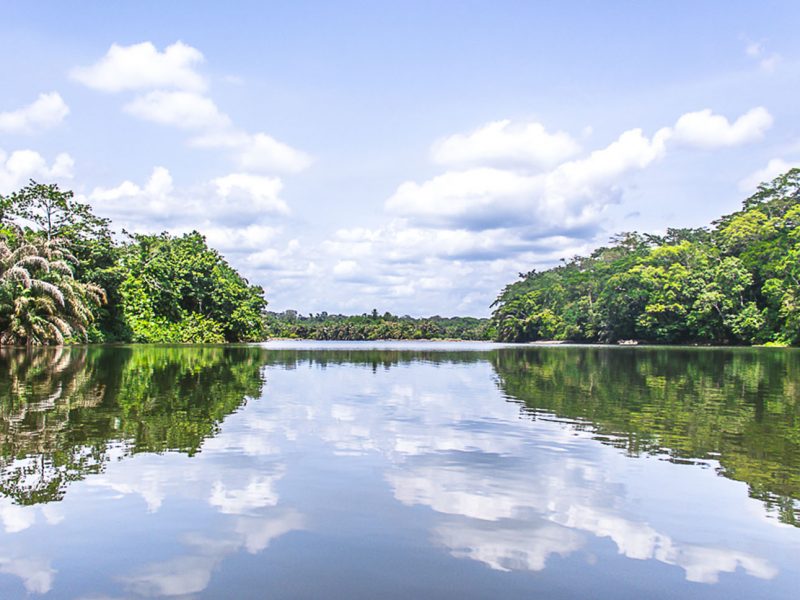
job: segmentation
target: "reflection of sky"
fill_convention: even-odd
[[[271,577],[295,578],[320,593],[306,573],[330,564],[330,569],[359,575],[382,538],[398,549],[400,565],[416,551],[439,566],[415,575],[422,584],[440,585],[445,572],[469,573],[490,588],[507,580],[490,577],[531,577],[520,584],[530,592],[547,592],[542,575],[589,585],[599,571],[624,559],[626,575],[644,581],[661,577],[693,597],[722,586],[731,591],[766,589],[774,598],[798,584],[798,573],[790,558],[800,550],[799,530],[762,518],[761,504],[748,498],[743,484],[718,477],[712,469],[628,457],[562,422],[530,419],[497,391],[489,363],[465,364],[411,363],[373,371],[370,366],[298,364],[294,369],[267,367],[264,395],[226,418],[217,437],[207,440],[197,456],[141,454],[112,461],[104,472],[72,485],[61,503],[22,507],[0,498],[0,573],[15,584],[0,583],[8,596],[76,589],[86,597],[159,597],[220,594],[215,582],[232,584],[245,565],[256,565]],[[95,563],[89,575],[78,557]],[[292,555],[291,570],[279,571]],[[313,558],[326,547],[334,553]]]

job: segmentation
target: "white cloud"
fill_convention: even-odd
[[[768,52],[764,44],[759,42],[750,41],[746,43],[745,50],[746,55],[758,61],[759,67],[766,72],[773,72],[782,60],[782,56],[777,53],[772,53]]]
[[[675,124],[675,139],[684,143],[704,148],[714,148],[746,144],[763,138],[764,134],[772,125],[773,119],[765,107],[757,107],[750,110],[731,123],[724,116],[715,114],[709,109],[688,113],[681,116]]]
[[[204,60],[201,51],[179,41],[160,51],[150,41],[128,46],[112,45],[104,57],[93,65],[86,67],[77,67],[70,72],[72,78],[93,89],[108,92],[162,88],[201,91],[206,87],[205,79],[195,71],[195,66]]]
[[[142,187],[128,180],[124,181],[116,187],[110,188],[97,187],[90,194],[88,198],[99,214],[122,220],[118,225],[129,225],[133,222],[141,222],[150,223],[167,218],[174,212],[174,206],[175,202],[171,195],[173,190],[173,180],[168,170],[163,167],[155,167],[148,181]]]
[[[487,227],[510,221],[524,209],[530,194],[534,193],[538,180],[532,177],[501,169],[484,167],[461,171],[447,172],[423,183],[409,182],[402,183],[386,203],[387,210],[394,214],[429,221],[443,222],[448,225],[464,220],[487,221]]]
[[[561,131],[549,133],[541,123],[533,122],[515,124],[508,120],[501,120],[488,123],[468,134],[458,134],[450,136],[434,144],[430,154],[434,162],[446,165],[495,165],[508,163],[539,167],[551,167],[578,153],[581,146],[568,134]]]
[[[190,142],[192,146],[203,148],[224,148],[231,149],[238,166],[242,169],[248,171],[269,171],[273,170],[289,172],[298,172],[303,170],[311,164],[311,157],[307,154],[288,145],[264,133],[249,134],[241,131],[230,130],[209,133],[193,138]]]
[[[27,184],[30,179],[47,180],[71,179],[74,161],[70,155],[66,153],[58,154],[52,164],[48,166],[46,159],[36,151],[30,150],[17,150],[8,155],[0,148],[0,193],[10,193]]]
[[[34,102],[17,110],[5,112],[0,112],[0,133],[29,133],[53,127],[61,123],[70,111],[63,99],[57,92],[41,93]]]
[[[273,247],[267,247],[247,256],[246,261],[252,267],[260,269],[277,270],[281,270],[286,269],[291,259],[295,257],[301,247],[298,239],[292,239],[286,245],[284,249]],[[306,270],[300,270],[300,275],[312,275]]]
[[[232,173],[232,174],[214,179],[212,183],[216,186],[217,195],[229,202],[243,205],[249,203],[248,208],[257,212],[273,214],[288,214],[289,210],[287,205],[279,196],[282,186],[281,180],[277,178],[243,173]]]
[[[389,212],[433,225],[481,230],[507,226],[531,226],[542,236],[595,224],[604,207],[616,200],[615,186],[618,178],[630,171],[642,169],[663,155],[671,132],[665,127],[648,140],[639,128],[627,131],[606,148],[592,152],[588,157],[563,163],[548,173],[527,175],[512,171],[486,167],[445,173],[423,183],[405,182],[385,204]]]
[[[755,107],[732,122],[708,109],[682,115],[673,128],[663,127],[648,139],[639,128],[626,131],[607,147],[593,151],[587,156],[564,162],[543,173],[494,167],[490,164],[501,156],[507,159],[521,156],[531,139],[548,135],[540,125],[532,124],[511,134],[507,120],[490,124],[467,136],[454,136],[441,143],[434,154],[435,159],[480,158],[486,163],[469,169],[448,171],[421,183],[411,181],[401,184],[385,204],[389,212],[427,226],[455,229],[483,230],[501,228],[528,228],[527,235],[556,235],[583,230],[584,236],[597,226],[606,207],[618,201],[622,179],[629,173],[643,169],[662,157],[673,140],[684,144],[708,148],[739,145],[760,139],[772,123],[772,117],[764,107]],[[564,141],[563,150],[573,151],[578,147]]]
[[[244,227],[220,227],[210,222],[208,226],[204,226],[202,230],[207,239],[209,245],[223,252],[230,253],[252,252],[261,249],[272,241],[282,232],[282,228],[259,224],[250,224]]]
[[[289,214],[289,208],[280,195],[282,184],[279,178],[239,173],[234,173],[216,178],[205,184],[192,189],[175,189],[169,171],[163,167],[156,167],[144,186],[127,180],[112,188],[97,187],[89,194],[88,199],[100,215],[112,217],[116,225],[141,232],[168,229],[184,231],[194,228],[205,230],[215,228],[218,238],[226,238],[233,241],[231,230],[234,226],[246,223],[250,226],[263,217]],[[253,245],[252,235],[265,233],[265,229],[253,229],[237,237],[241,241],[249,238],[248,244]]]
[[[149,41],[126,47],[113,45],[106,55],[93,66],[72,70],[72,77],[91,87],[104,91],[141,90],[146,92],[135,97],[123,106],[126,112],[138,118],[167,126],[194,131],[196,136],[189,140],[189,145],[198,148],[218,148],[228,150],[238,169],[251,172],[298,172],[311,165],[311,157],[263,132],[250,133],[236,128],[231,118],[221,110],[212,99],[205,95],[206,81],[194,69],[195,64],[203,61],[203,55],[196,49],[177,41],[160,53]]]
[[[357,262],[353,260],[339,260],[333,268],[333,274],[338,278],[343,278],[345,279],[357,275],[359,272],[359,266]]]
[[[751,192],[755,191],[759,184],[769,182],[776,177],[784,173],[793,168],[800,168],[800,161],[794,161],[788,162],[780,158],[773,158],[762,168],[757,170],[746,177],[739,181],[739,189],[745,192]]]
[[[125,105],[124,110],[137,117],[164,125],[169,125],[184,129],[222,129],[230,126],[231,122],[229,117],[221,112],[212,100],[204,96],[192,92],[180,91],[153,91],[145,95],[136,97],[133,101]]]
[[[763,52],[763,44],[756,42],[750,42],[746,44],[745,50],[746,54],[751,57],[759,57]]]

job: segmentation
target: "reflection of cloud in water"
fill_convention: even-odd
[[[462,519],[449,519],[435,530],[435,539],[450,549],[452,556],[475,559],[500,570],[541,570],[550,554],[567,555],[579,549],[585,542],[576,532],[584,531],[601,538],[611,538],[620,553],[631,559],[652,559],[683,568],[689,581],[708,583],[716,582],[721,572],[732,572],[741,566],[750,575],[764,579],[773,578],[778,572],[769,562],[745,552],[677,542],[644,522],[624,518],[619,514],[617,486],[609,481],[587,480],[585,473],[596,477],[597,469],[584,469],[580,462],[565,459],[546,462],[541,455],[511,471],[471,462],[467,455],[460,457],[462,464],[454,466],[457,454],[440,455],[443,464],[415,466],[414,459],[397,465],[398,469],[387,477],[397,499],[407,505],[425,505],[437,512]],[[416,458],[430,461],[431,455]]]
[[[28,593],[33,593],[44,594],[50,591],[56,571],[51,568],[49,561],[36,559],[18,558],[7,558],[0,555],[0,573],[8,574],[19,577],[22,581],[25,588]]]
[[[15,504],[10,498],[4,497],[0,497],[0,520],[6,533],[16,533],[22,531],[34,525],[37,521],[37,514],[41,515],[46,523],[53,525],[57,524],[63,520],[63,516],[59,508],[55,505],[50,504],[38,505],[23,505]]]
[[[149,566],[142,570],[138,575],[123,579],[134,593],[147,596],[175,596],[191,594],[199,592],[206,588],[210,581],[212,571],[218,562],[215,557],[207,556],[182,556]]]
[[[36,512],[34,506],[25,506],[14,504],[10,498],[0,497],[0,518],[7,533],[16,533],[24,530],[32,526],[36,521]]]
[[[162,597],[167,596],[182,596],[201,592],[209,585],[214,569],[229,555],[243,549],[252,554],[258,553],[266,549],[273,540],[289,532],[304,529],[304,520],[303,515],[292,509],[286,510],[274,510],[265,516],[239,518],[234,521],[232,531],[212,538],[199,534],[190,534],[185,537],[185,542],[190,551],[187,555],[148,565],[139,570],[136,574],[121,578],[133,593],[146,596]]]
[[[722,573],[742,568],[750,575],[768,580],[778,573],[768,562],[738,549],[708,547],[672,537],[635,515],[641,511],[626,498],[635,482],[629,478],[629,459],[591,439],[591,434],[561,422],[520,420],[518,405],[500,400],[490,374],[477,365],[449,370],[445,378],[435,366],[415,364],[413,381],[404,369],[383,372],[378,402],[364,393],[341,396],[341,389],[363,390],[365,384],[362,370],[334,369],[311,372],[304,412],[295,405],[275,405],[269,410],[273,420],[290,424],[290,430],[327,442],[336,454],[361,455],[378,451],[392,464],[386,476],[396,499],[406,505],[424,505],[445,516],[432,536],[455,556],[473,559],[502,570],[541,570],[550,555],[566,556],[579,550],[588,542],[583,532],[613,541],[619,553],[630,559],[657,561],[684,569],[688,581],[711,583]],[[275,372],[270,389],[289,391],[296,381]],[[655,478],[664,466],[658,462],[649,466]],[[325,386],[329,374],[336,384]],[[665,527],[681,527],[674,520]]]
[[[328,407],[331,417],[321,437],[339,449],[380,449],[393,466],[386,476],[396,499],[407,505],[423,505],[449,517],[434,530],[434,538],[455,556],[474,559],[500,570],[541,570],[550,554],[566,556],[580,549],[587,542],[580,532],[612,540],[621,554],[631,559],[652,559],[684,569],[688,581],[713,583],[722,572],[731,572],[740,567],[753,576],[769,580],[778,573],[771,563],[740,550],[708,547],[678,540],[643,521],[626,515],[625,458],[565,424],[545,421],[520,422],[516,405],[494,401],[496,389],[482,397],[479,390],[486,382],[454,376],[445,379],[448,390],[440,389],[439,378],[421,378],[393,385],[385,403],[344,403],[339,398]]]
[[[539,571],[544,569],[548,556],[555,554],[566,556],[579,549],[584,541],[576,531],[544,521],[503,521],[499,523],[488,523],[477,520],[463,522],[459,520],[448,520],[433,531],[436,541],[449,548],[452,555],[458,558],[467,558],[483,562],[493,569],[502,571],[521,570]]]
[[[159,510],[166,496],[164,485],[166,477],[163,470],[154,468],[144,468],[139,471],[139,476],[135,479],[129,478],[124,470],[112,470],[87,480],[87,485],[95,487],[108,488],[124,496],[134,494],[141,496],[147,507],[148,512],[154,513]]]
[[[257,509],[276,505],[278,501],[278,496],[274,489],[274,484],[283,474],[282,469],[279,474],[270,476],[256,475],[252,476],[246,486],[238,489],[230,488],[220,481],[214,483],[209,501],[212,506],[217,507],[223,514],[244,514]]]

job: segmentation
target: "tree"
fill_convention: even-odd
[[[124,317],[131,329],[134,341],[167,342],[194,342],[249,341],[261,339],[263,335],[262,312],[266,305],[261,287],[251,285],[234,270],[216,251],[208,247],[204,237],[195,231],[177,238],[165,233],[158,235],[134,235],[121,251],[120,263],[125,275],[120,288]]]
[[[15,248],[6,241],[0,241],[0,344],[31,345],[62,344],[70,340],[87,341],[87,328],[93,319],[91,307],[105,302],[105,294],[101,287],[88,283],[82,283],[74,279],[71,265],[77,261],[66,249],[61,239],[52,238],[45,240],[24,241]],[[17,236],[23,238],[21,230]]]
[[[107,234],[109,221],[93,214],[89,205],[74,200],[73,191],[61,191],[57,184],[39,184],[32,179],[27,186],[9,196],[5,201],[8,205],[6,209],[10,215],[30,221],[41,229],[48,240],[57,237],[64,239],[80,239],[93,238]]]

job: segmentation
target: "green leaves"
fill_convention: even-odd
[[[120,289],[124,319],[131,330],[133,341],[154,342],[228,342],[258,340],[263,338],[262,312],[266,305],[261,287],[249,285],[215,250],[208,248],[202,235],[193,232],[179,237],[173,237],[168,234],[133,236],[130,242],[120,250],[120,263],[125,274]]]
[[[576,257],[553,269],[521,275],[522,280],[505,287],[495,303],[494,322],[501,341],[525,341],[549,338],[611,342],[631,338],[654,342],[757,343],[772,341],[800,343],[800,169],[794,169],[759,188],[758,192],[744,202],[744,210],[718,219],[714,229],[669,229],[664,237],[625,232],[613,238],[610,246],[597,249],[590,257]]]
[[[86,341],[88,328],[93,319],[92,309],[105,301],[105,292],[96,285],[80,282],[74,279],[69,264],[74,258],[64,247],[64,241],[57,238],[46,240],[40,239],[32,243],[22,243],[14,247],[14,242],[0,241],[0,344],[21,345],[62,344],[69,341]]]

